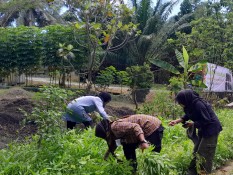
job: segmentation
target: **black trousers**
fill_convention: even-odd
[[[77,123],[76,122],[68,121],[67,122],[67,129],[74,129],[74,127],[75,127]],[[88,127],[91,127],[93,123],[93,121],[85,121],[87,122],[82,122],[87,130]]]
[[[131,165],[134,169],[135,172],[137,168],[136,152],[136,148],[138,148],[138,143],[133,143],[129,144],[125,143],[122,143],[124,154],[126,158],[126,159],[131,161]],[[146,137],[146,140],[150,142],[155,148],[154,147],[153,151],[158,152],[160,152],[162,147],[162,143],[163,131],[164,130],[163,126],[160,126],[157,130],[153,132],[150,136]]]
[[[200,163],[200,171],[205,174],[211,174],[213,162],[214,157],[216,149],[218,137],[218,135],[215,135],[208,138],[204,138],[199,136],[198,141],[195,143],[194,148],[194,152],[193,150],[194,157],[191,162],[188,170],[187,175],[198,175],[197,168],[197,162],[198,158],[197,155],[201,156],[203,159]]]

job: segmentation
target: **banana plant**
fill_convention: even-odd
[[[197,80],[193,79],[192,78],[198,75],[203,70],[203,66],[208,62],[204,60],[203,60],[196,63],[197,64],[191,65],[189,63],[189,56],[187,51],[183,45],[182,50],[183,53],[180,52],[176,49],[175,51],[176,57],[179,63],[183,70],[181,71],[180,71],[174,66],[167,62],[160,60],[150,60],[151,63],[161,68],[179,76],[180,76],[183,81],[183,84],[184,88],[187,88],[188,84],[191,84],[193,86],[204,87],[202,88],[208,87],[203,83],[202,78],[201,78]]]

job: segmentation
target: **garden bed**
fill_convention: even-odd
[[[15,141],[22,141],[26,137],[36,133],[36,128],[35,124],[31,123],[29,123],[25,125],[22,124],[24,117],[25,119],[23,112],[20,110],[23,110],[30,113],[32,111],[35,102],[32,99],[32,93],[21,88],[11,88],[9,89],[5,89],[1,91],[0,98],[0,136],[1,134],[0,141],[0,149],[6,147],[10,142]],[[129,105],[127,106],[126,104],[115,101],[116,102],[111,102],[111,104],[106,106],[106,110],[109,115],[118,117],[126,115],[133,114],[134,112],[133,108],[134,106],[133,105]]]

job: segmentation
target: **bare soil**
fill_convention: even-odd
[[[0,149],[6,147],[8,143],[12,142],[13,141],[22,141],[26,137],[31,135],[35,133],[36,129],[35,125],[28,124],[24,126],[21,124],[24,118],[24,116],[20,109],[25,110],[23,111],[31,112],[32,109],[34,105],[31,99],[31,94],[28,92],[21,89],[16,88],[12,88],[11,90],[4,91],[0,96],[0,136],[1,134],[0,141]]]

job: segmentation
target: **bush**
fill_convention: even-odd
[[[106,68],[105,69],[100,71],[100,72],[96,78],[96,82],[95,83],[101,88],[105,89],[110,86],[110,85],[114,83],[117,72],[118,71],[114,68],[116,67],[111,66]]]
[[[153,84],[153,74],[150,70],[150,69],[149,65],[146,65],[146,64],[142,66],[132,66],[127,68],[126,71],[128,73],[130,80],[128,84],[132,90],[133,100],[136,96],[136,101],[139,102],[144,102],[145,100],[146,95],[148,94]]]
[[[154,97],[148,102],[144,103],[142,107],[138,112],[140,113],[144,113],[156,116],[158,115],[163,117],[164,118],[175,118],[183,115],[183,111],[180,105],[176,104],[173,96],[170,91],[162,90],[158,91],[156,91]]]

